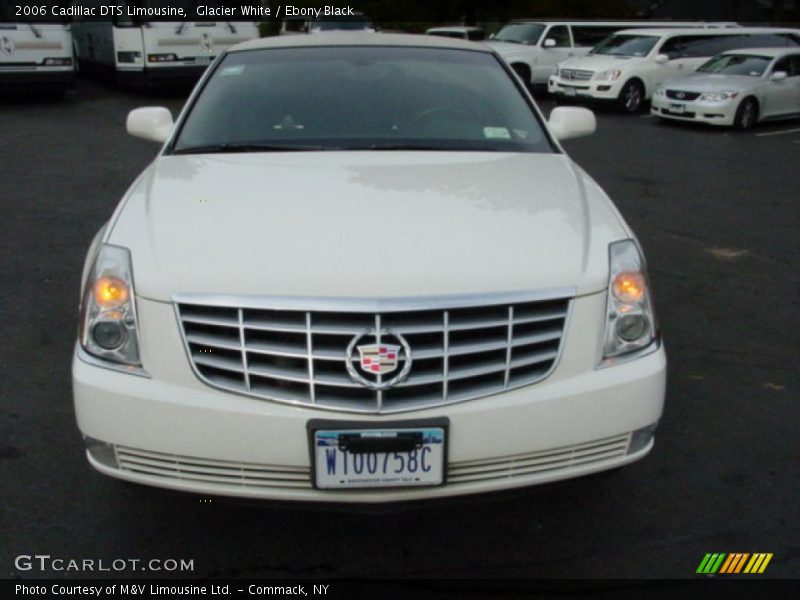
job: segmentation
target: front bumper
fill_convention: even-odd
[[[118,83],[135,87],[141,87],[171,85],[181,86],[194,84],[204,73],[209,65],[188,65],[186,66],[158,67],[149,66],[142,68],[126,68],[120,67],[116,75]]]
[[[734,99],[717,102],[695,100],[689,102],[672,99],[659,95],[654,95],[651,104],[651,114],[666,119],[704,123],[722,126],[730,126],[734,123],[738,100]]]
[[[13,68],[0,68],[0,86],[6,89],[33,90],[38,88],[57,89],[65,90],[73,86],[75,82],[75,72],[73,68],[44,67],[34,67],[29,69]]]
[[[662,347],[645,356],[619,365],[596,369],[596,349],[586,342],[585,331],[595,331],[605,308],[605,293],[576,300],[564,343],[566,351],[554,373],[542,382],[516,390],[463,403],[383,416],[338,413],[302,406],[285,405],[215,390],[195,379],[183,349],[171,304],[147,301],[138,302],[140,319],[149,325],[141,339],[143,360],[150,377],[126,374],[91,364],[77,353],[73,362],[73,388],[78,426],[86,439],[89,462],[102,473],[134,482],[190,492],[280,500],[339,502],[380,502],[424,499],[508,489],[583,475],[628,464],[646,455],[652,447],[652,428],[661,416],[665,389],[666,358]],[[326,491],[313,488],[306,424],[309,420],[339,418],[349,422],[413,421],[445,416],[450,420],[447,477],[445,486],[415,489]],[[146,337],[147,332],[158,332],[158,340]]]
[[[548,92],[561,97],[600,101],[615,101],[618,97],[622,88],[622,82],[618,80],[617,81],[573,80],[566,80],[554,75],[548,79]]]

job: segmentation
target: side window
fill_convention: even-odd
[[[679,58],[683,56],[682,42],[684,38],[678,36],[669,38],[665,41],[660,50],[659,53],[667,55],[670,60]]]
[[[794,77],[800,76],[800,54],[790,55],[790,69],[789,76]]]
[[[567,26],[563,25],[556,26],[552,26],[549,30],[544,39],[553,39],[556,43],[556,47],[570,47],[571,45],[569,32]]]
[[[682,55],[688,58],[711,57],[716,55],[723,51],[734,48],[738,46],[733,39],[740,36],[699,36],[685,36],[682,51]]]
[[[754,34],[745,36],[747,39],[747,47],[791,47],[797,45],[789,34]]]
[[[577,47],[593,47],[606,37],[617,31],[617,28],[604,26],[596,26],[586,25],[574,26],[571,27],[574,44]]]
[[[482,31],[472,30],[468,32],[468,39],[470,40],[477,41],[484,40],[485,38],[485,32]]]
[[[781,71],[786,72],[788,76],[792,76],[790,60],[791,58],[789,55],[778,60],[775,64],[772,70],[773,73]]]

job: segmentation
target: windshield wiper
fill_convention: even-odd
[[[397,151],[498,151],[494,148],[473,146],[471,147],[463,146],[435,145],[428,144],[374,144],[363,148],[357,147],[347,148],[353,150]]]
[[[289,152],[312,151],[333,150],[338,149],[319,146],[310,146],[286,144],[273,144],[246,142],[231,142],[214,145],[194,146],[173,150],[172,154],[196,154],[229,153],[266,152]]]

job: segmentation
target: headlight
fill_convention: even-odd
[[[665,88],[660,86],[656,88],[654,92],[654,95],[659,96],[664,96],[665,94]]]
[[[172,53],[161,53],[157,54],[148,54],[147,57],[148,62],[174,62],[179,60],[176,54]]]
[[[80,343],[87,352],[99,358],[126,365],[140,366],[138,334],[130,253],[126,248],[109,245],[102,245],[86,282],[81,308]]]
[[[702,101],[710,101],[715,102],[722,101],[735,98],[739,95],[739,91],[726,91],[724,92],[704,93],[700,95],[699,99]]]
[[[604,81],[611,80],[615,80],[619,79],[622,74],[622,71],[618,69],[602,71],[595,75],[594,79]]]
[[[615,358],[650,346],[656,340],[656,327],[653,313],[645,265],[636,243],[630,239],[612,243],[609,247],[610,268],[603,357],[603,364],[612,364]]]
[[[559,77],[560,75],[560,69],[557,65],[554,72],[554,76]]]
[[[133,63],[141,61],[141,52],[137,51],[117,51],[117,63]]]

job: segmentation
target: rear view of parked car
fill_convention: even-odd
[[[486,37],[485,32],[482,28],[466,26],[451,26],[449,27],[437,27],[426,30],[425,34],[430,35],[475,41],[482,41]]]
[[[549,80],[548,90],[557,97],[614,103],[622,113],[636,113],[651,98],[656,88],[665,81],[692,72],[710,58],[727,50],[751,47],[800,48],[800,29],[743,28],[725,28],[721,29],[640,29],[619,32],[602,41],[584,57],[569,60],[559,64],[557,71]]]
[[[72,38],[68,24],[52,23],[53,17],[39,6],[17,7],[8,0],[0,0],[0,90],[10,90],[39,91],[60,96],[74,83],[75,71]],[[24,13],[18,16],[18,12]]]
[[[653,97],[651,111],[653,115],[663,119],[704,123],[748,129],[760,121],[785,118],[800,117],[800,49],[753,48],[723,53],[707,62],[690,75],[670,80],[657,88]]]

